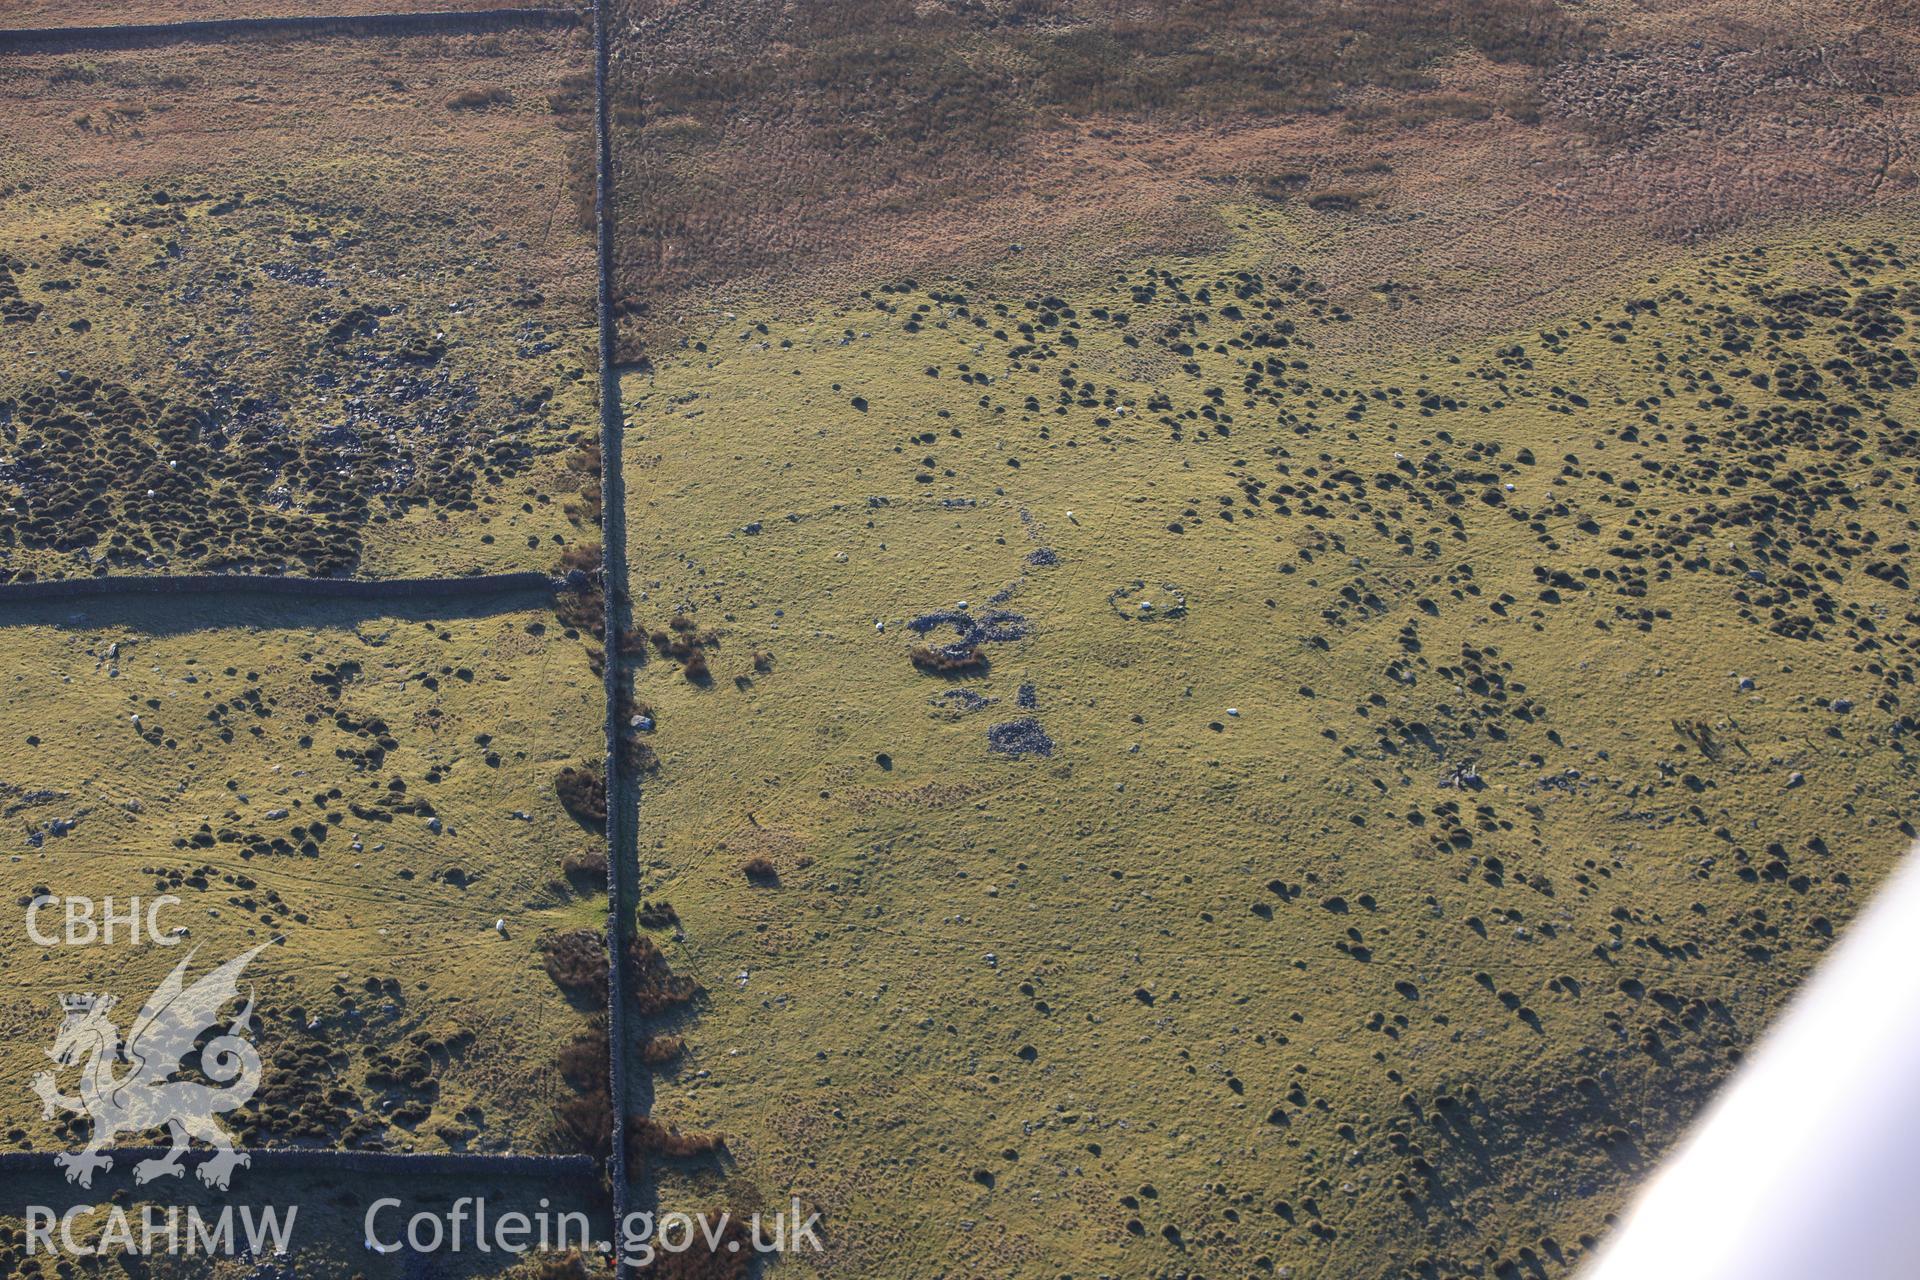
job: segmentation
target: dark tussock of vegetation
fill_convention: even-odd
[[[636,918],[639,925],[645,928],[658,929],[671,927],[679,924],[679,918],[675,909],[670,901],[662,900],[658,902],[643,902],[638,910]]]
[[[703,993],[703,989],[692,979],[673,973],[665,957],[649,938],[640,935],[629,945],[630,991],[635,1009],[643,1016],[655,1016],[691,1003]]]
[[[570,632],[587,634],[604,644],[605,636],[605,600],[599,572],[602,567],[602,546],[597,542],[570,546],[562,554],[557,564],[557,576],[564,578],[577,571],[589,575],[589,589],[578,591],[569,590],[557,592],[554,597],[554,610],[559,623]]]
[[[587,443],[568,457],[567,464],[569,478],[576,486],[577,499],[563,503],[563,511],[576,526],[598,530],[602,522],[601,450],[598,443]]]
[[[683,1134],[676,1127],[658,1122],[649,1117],[630,1117],[627,1128],[629,1159],[637,1162],[648,1156],[685,1159],[709,1156],[724,1150],[724,1139],[714,1134]]]
[[[612,1109],[608,1095],[603,1089],[563,1099],[553,1105],[552,1126],[556,1149],[599,1156],[610,1150],[612,1139]]]
[[[1330,190],[1317,193],[1309,197],[1308,206],[1316,212],[1350,212],[1360,208],[1363,202],[1372,197],[1372,192],[1352,190]]]
[[[533,1264],[532,1280],[588,1280],[594,1273],[590,1271],[586,1261],[577,1250],[571,1250],[564,1255],[542,1257]]]
[[[717,1232],[711,1244],[701,1235],[692,1247],[680,1252],[659,1251],[649,1265],[634,1268],[634,1274],[647,1280],[745,1280],[750,1274],[754,1255],[748,1235],[748,1218],[737,1212],[711,1208],[706,1215],[708,1222],[726,1221],[725,1229]]]
[[[555,790],[564,808],[574,819],[590,829],[603,831],[607,818],[607,803],[605,783],[598,770],[589,765],[578,768],[564,767],[555,778]]]
[[[562,862],[563,872],[571,879],[579,880],[591,886],[604,886],[608,868],[608,860],[604,853],[592,851],[590,852],[569,854]]]
[[[482,110],[510,104],[513,100],[513,94],[503,87],[496,86],[484,88],[470,88],[450,97],[445,105],[454,110]]]
[[[548,975],[563,990],[594,1006],[605,1006],[608,996],[609,964],[603,936],[591,930],[577,930],[542,937],[538,944]]]
[[[647,1066],[658,1067],[678,1060],[684,1052],[685,1044],[681,1037],[672,1035],[650,1036],[642,1044],[640,1050],[641,1061]]]
[[[921,644],[910,647],[909,656],[915,666],[925,671],[937,673],[954,673],[978,670],[985,665],[986,659],[977,646],[969,645],[932,646]]]
[[[703,686],[712,682],[707,650],[719,648],[721,635],[715,630],[700,630],[690,616],[681,613],[670,620],[667,628],[652,630],[648,638],[660,655],[681,662],[683,675],[691,682]]]
[[[569,1084],[583,1092],[607,1089],[609,1044],[603,1017],[596,1017],[585,1031],[577,1034],[560,1052],[556,1060],[556,1067]]]

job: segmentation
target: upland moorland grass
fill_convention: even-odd
[[[660,945],[710,990],[654,1114],[726,1138],[732,1180],[693,1170],[662,1196],[797,1193],[826,1213],[828,1258],[783,1263],[796,1274],[1236,1274],[1289,1266],[1293,1275],[1566,1273],[1903,849],[1912,834],[1913,553],[1920,286],[1910,216],[1715,245],[1537,328],[1426,351],[1333,302],[1295,255],[1286,208],[1226,210],[1217,254],[1139,259],[1095,286],[1012,292],[956,274],[880,281],[845,307],[769,299],[626,378],[635,615],[676,613],[719,636],[705,688],[658,655],[639,674],[661,766],[641,801],[648,893],[672,900]],[[915,646],[977,635],[981,670],[928,672]]]
[[[543,969],[541,937],[595,924],[605,900],[567,883],[562,860],[592,852],[600,838],[568,816],[548,780],[563,762],[593,758],[598,695],[579,642],[562,635],[548,611],[461,616],[262,604],[180,607],[144,600],[93,621],[70,606],[12,607],[0,635],[12,656],[0,720],[0,801],[15,832],[6,864],[8,998],[1,1016],[8,1052],[0,1057],[0,1120],[13,1146],[62,1151],[70,1137],[42,1119],[27,1083],[59,1023],[58,994],[92,989],[120,996],[126,1023],[161,977],[192,950],[197,974],[261,942],[274,942],[245,975],[259,992],[258,1039],[269,1072],[255,1103],[238,1117],[248,1143],[442,1150],[552,1150],[549,1108],[567,1092],[549,1066],[583,1019]],[[157,918],[185,936],[173,947],[114,945],[39,947],[24,929],[28,902],[44,892],[62,898],[180,898]],[[43,913],[40,932],[62,934],[62,911]]]

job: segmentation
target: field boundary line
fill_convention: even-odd
[[[568,8],[507,8],[490,10],[454,10],[346,15],[269,16],[151,23],[0,29],[0,53],[97,47],[150,45],[256,35],[332,35],[355,36],[402,35],[454,31],[478,31],[530,27],[570,28],[579,24],[579,12]]]
[[[614,280],[611,137],[607,89],[609,46],[604,0],[593,0],[595,189],[594,196],[601,435],[602,585],[604,610],[603,667],[605,702],[605,790],[608,908],[608,1092],[611,1105],[611,1131],[606,1170],[616,1225],[625,1221],[630,1197],[627,1154],[628,1038],[625,960],[632,912],[628,892],[638,879],[637,802],[625,755],[623,714],[628,705],[624,640],[630,626],[623,467],[623,417],[612,315]],[[622,1257],[615,1263],[615,1280],[626,1280],[633,1270]]]
[[[589,1155],[497,1153],[414,1153],[305,1148],[244,1148],[253,1170],[265,1168],[282,1172],[361,1172],[379,1174],[426,1174],[449,1175],[516,1173],[532,1176],[596,1176],[598,1163]],[[56,1162],[63,1153],[38,1151],[0,1151],[0,1171],[59,1171]],[[160,1147],[107,1147],[104,1152],[115,1158],[117,1173],[129,1168],[138,1160],[165,1157],[169,1149]],[[209,1153],[194,1149],[185,1159],[190,1163]]]
[[[0,583],[0,603],[24,603],[119,595],[213,594],[260,594],[306,596],[320,599],[401,600],[425,597],[440,598],[472,594],[531,593],[553,594],[586,589],[587,583],[570,577],[557,578],[538,572],[452,577],[368,579],[231,574],[168,575],[119,575]]]

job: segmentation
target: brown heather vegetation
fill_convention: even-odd
[[[514,100],[511,91],[503,87],[494,86],[482,88],[478,87],[465,89],[447,99],[447,106],[454,110],[483,110],[491,107],[508,105]]]
[[[587,1262],[577,1250],[571,1250],[564,1255],[543,1255],[534,1265],[533,1280],[587,1280],[596,1273],[590,1270]]]
[[[607,999],[608,963],[602,935],[592,930],[578,930],[541,937],[539,946],[549,975],[560,988],[593,1004],[604,1005]],[[675,973],[653,940],[641,934],[628,944],[629,988],[635,1010],[643,1017],[655,1017],[691,1003],[703,993],[698,983]]]
[[[591,766],[572,767],[563,767],[555,779],[555,790],[567,812],[583,825],[596,830],[604,829],[607,817],[606,787],[598,769]]]
[[[635,1009],[644,1017],[654,1017],[689,1005],[704,993],[700,985],[690,978],[674,974],[664,955],[650,938],[640,935],[628,947],[629,987]]]
[[[612,1134],[612,1110],[608,1094],[604,1088],[560,1099],[554,1104],[552,1119],[554,1145],[564,1150],[599,1156],[610,1149]]]
[[[553,1105],[550,1127],[558,1147],[595,1154],[605,1152],[611,1139],[613,1110],[609,1089],[609,1042],[605,1015],[597,1015],[556,1053],[555,1068],[574,1092]],[[539,946],[550,978],[567,993],[596,1007],[604,1006],[608,997],[609,971],[603,936],[588,929],[540,938]],[[642,937],[629,946],[628,961],[633,976],[634,1006],[643,1017],[659,1016],[688,1004],[701,993],[697,983],[673,974],[664,957],[650,941]],[[629,1118],[627,1146],[636,1162],[647,1157],[686,1158],[713,1155],[725,1146],[717,1135],[687,1134],[643,1115]],[[685,1044],[678,1035],[647,1036],[640,1044],[639,1060],[648,1067],[662,1067],[680,1058]]]
[[[712,1134],[683,1134],[676,1127],[658,1122],[649,1117],[634,1117],[629,1122],[627,1133],[630,1158],[638,1161],[650,1156],[681,1159],[709,1156],[724,1150],[724,1139]]]
[[[1435,64],[1460,49],[1534,72],[1566,58],[1588,40],[1586,22],[1546,0],[1356,0],[1334,7],[1307,0],[1164,0],[1120,8],[1076,0],[1018,0],[966,5],[874,0],[853,4],[663,6],[635,0],[625,6],[634,24],[612,87],[620,151],[620,264],[626,313],[642,318],[679,289],[784,268],[799,255],[859,253],[888,238],[911,242],[934,221],[984,197],[1020,193],[1044,133],[1115,119],[1151,120],[1170,129],[1334,112],[1359,87],[1417,96],[1441,88]],[[1461,97],[1445,112],[1493,115],[1495,103]]]
[[[671,902],[663,900],[656,902],[642,902],[636,916],[637,923],[642,927],[649,929],[663,929],[677,925],[679,918]]]
[[[987,661],[976,645],[954,645],[934,646],[923,644],[915,644],[909,648],[909,658],[915,666],[925,671],[936,673],[957,673],[975,670],[984,666]]]
[[[584,1092],[606,1089],[609,1071],[608,1039],[604,1017],[596,1017],[589,1024],[588,1029],[575,1035],[557,1056],[556,1066],[569,1084]]]
[[[1515,295],[1546,310],[1559,289],[1615,267],[1639,247],[1673,244],[1760,217],[1890,195],[1914,183],[1900,138],[1912,118],[1916,43],[1910,13],[1842,6],[1834,0],[1714,0],[1684,9],[1524,0],[1276,0],[1156,0],[1119,7],[1067,0],[781,6],[762,0],[689,6],[625,0],[614,72],[619,300],[624,355],[636,361],[663,345],[734,340],[723,314],[750,294],[790,289],[847,302],[875,280],[922,272],[988,271],[1027,287],[1053,288],[1138,254],[1216,247],[1237,202],[1299,202],[1322,219],[1297,247],[1342,265],[1325,273],[1355,310],[1384,279],[1429,277],[1458,295],[1424,321],[1486,333],[1514,320]],[[578,212],[592,172],[582,162],[572,175]],[[563,120],[578,116],[572,94],[552,99]]]
[[[601,487],[601,448],[597,442],[584,443],[566,462],[571,479],[577,477],[579,499],[564,504],[563,509],[575,526],[597,530],[601,527],[602,510]],[[577,566],[591,571],[596,565],[582,563]],[[566,567],[577,567],[571,563]]]
[[[641,1061],[648,1066],[662,1066],[677,1060],[684,1053],[685,1045],[683,1037],[672,1035],[648,1037],[641,1045],[640,1054]]]
[[[637,776],[657,773],[662,765],[655,751],[649,744],[634,737],[627,737],[622,740],[620,746],[621,754],[627,768],[631,769]]]
[[[562,869],[571,878],[578,878],[590,884],[603,885],[609,864],[604,853],[597,851],[571,853],[563,860]]]
[[[430,0],[330,0],[322,7],[305,0],[10,0],[0,15],[0,26],[7,28],[52,27],[218,20],[263,17],[308,17],[320,12],[341,16],[462,9],[471,11],[523,7],[525,0]],[[569,0],[543,0],[542,7],[569,7]]]
[[[539,945],[548,975],[563,990],[587,1003],[597,1007],[605,1006],[608,996],[608,960],[603,937],[593,930],[576,930],[540,938]]]
[[[558,1148],[598,1155],[608,1151],[612,1132],[612,1109],[609,1091],[609,1044],[604,1015],[597,1015],[557,1053],[555,1067],[576,1093],[555,1102],[550,1125]],[[555,973],[556,950],[547,951],[549,973],[567,990],[569,981],[594,981],[590,963],[584,955],[569,955],[564,975]],[[605,961],[599,938],[589,933],[563,935],[568,939],[585,939],[602,958],[598,974],[599,991],[605,999]]]
[[[661,657],[677,660],[682,664],[682,673],[690,683],[706,686],[712,679],[708,650],[719,648],[721,637],[719,631],[699,629],[693,618],[685,614],[676,614],[664,629],[653,629],[647,637]]]
[[[1548,0],[1353,0],[1332,7],[1314,0],[1163,0],[1119,10],[1078,0],[1019,0],[981,5],[870,0],[857,5],[784,8],[755,3],[706,6],[625,5],[634,25],[615,79],[622,310],[642,318],[679,289],[780,267],[796,255],[848,253],[863,232],[976,198],[1027,161],[1039,135],[1076,123],[1120,116],[1191,125],[1333,112],[1357,86],[1424,94],[1439,87],[1433,64],[1462,47],[1501,64],[1544,68],[1582,44],[1584,26]],[[556,95],[555,110],[573,111],[572,99]]]
[[[726,1227],[718,1235],[710,1249],[704,1237],[696,1238],[695,1247],[676,1253],[661,1251],[648,1266],[635,1268],[634,1274],[650,1280],[743,1280],[751,1274],[752,1260],[755,1256],[748,1238],[748,1224],[738,1212],[727,1212]],[[723,1210],[717,1208],[707,1210],[708,1221],[717,1223]],[[730,1250],[729,1245],[737,1245],[738,1249]]]
[[[564,578],[577,571],[589,575],[592,584],[584,591],[563,590],[554,595],[554,612],[562,626],[573,632],[591,635],[594,639],[605,642],[605,605],[600,573],[602,562],[602,547],[596,542],[569,546],[560,557],[555,569],[556,575]],[[597,499],[594,505],[597,518],[598,506]]]

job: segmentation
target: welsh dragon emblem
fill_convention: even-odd
[[[199,1049],[199,1072],[215,1084],[173,1079],[205,1031],[218,1025],[221,1008],[237,997],[241,971],[268,944],[262,944],[186,986],[185,974],[193,954],[181,961],[148,999],[130,1029],[124,1046],[109,1013],[116,1003],[114,996],[72,995],[60,997],[64,1021],[48,1056],[61,1068],[80,1066],[79,1097],[61,1095],[53,1072],[38,1072],[32,1085],[50,1119],[57,1109],[88,1117],[93,1127],[86,1149],[56,1157],[68,1181],[90,1188],[94,1172],[112,1168],[112,1158],[105,1150],[119,1134],[136,1135],[164,1127],[170,1131],[171,1147],[162,1155],[135,1164],[135,1183],[184,1174],[180,1162],[194,1138],[214,1148],[213,1156],[199,1167],[196,1175],[209,1187],[227,1189],[234,1169],[250,1163],[215,1117],[244,1105],[253,1095],[261,1079],[261,1059],[246,1037],[254,1006],[252,996],[226,1029]]]

